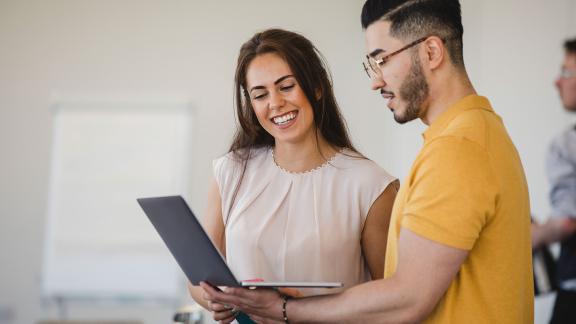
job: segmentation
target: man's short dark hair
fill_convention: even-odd
[[[573,39],[566,40],[564,44],[564,47],[566,54],[576,54],[576,38],[571,38]]]
[[[438,36],[443,40],[452,61],[456,66],[463,67],[463,46],[462,42],[463,30],[461,15],[461,10],[459,0],[367,0],[363,7],[361,17],[361,22],[364,29],[376,21],[389,21],[391,24],[390,31],[390,35],[396,38],[409,42],[423,37],[432,36]]]

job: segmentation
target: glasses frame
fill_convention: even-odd
[[[396,55],[424,41],[431,36],[427,36],[416,40],[389,54],[386,55],[377,60],[369,55],[366,55],[367,62],[362,62],[364,69],[370,79],[376,76],[381,76],[381,72],[380,68],[391,58]],[[373,74],[370,73],[371,70]]]

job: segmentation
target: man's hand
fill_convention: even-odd
[[[259,323],[283,323],[282,310],[282,306],[283,300],[279,292],[272,289],[257,289],[235,288],[226,288],[224,292],[216,290],[211,286],[201,281],[200,285],[204,290],[204,299],[208,300],[211,304],[216,305],[219,310],[221,305],[229,305],[236,309],[248,314],[251,318]]]

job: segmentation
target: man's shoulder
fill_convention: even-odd
[[[445,166],[452,165],[457,161],[463,162],[466,161],[470,162],[474,161],[477,163],[481,161],[486,161],[489,155],[485,145],[478,140],[461,132],[457,132],[453,133],[447,133],[435,138],[424,146],[420,155],[420,159],[426,160],[428,164],[434,161],[443,167]],[[445,163],[448,161],[452,161],[449,163]]]
[[[471,110],[463,111],[451,121],[444,131],[442,132],[441,137],[453,137],[465,139],[475,143],[483,147],[486,147],[486,143],[488,132],[495,128],[498,128],[502,126],[500,118],[492,111],[477,109],[473,109]]]
[[[568,159],[576,162],[576,130],[574,126],[571,126],[566,128],[561,132],[556,135],[551,141],[549,145],[548,154],[548,159],[554,159],[552,160],[563,159]]]

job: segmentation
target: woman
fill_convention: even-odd
[[[214,161],[214,177],[209,192],[208,211],[205,217],[205,228],[226,259],[231,269],[239,279],[261,278],[267,281],[341,281],[346,288],[371,279],[382,278],[389,218],[398,183],[395,179],[374,163],[361,155],[352,145],[333,93],[331,81],[318,52],[309,40],[298,34],[278,29],[271,29],[256,34],[241,47],[235,77],[235,95],[239,127],[228,154]],[[198,287],[190,287],[191,293],[196,301],[214,312],[214,319],[229,323],[234,317],[234,312],[219,304],[208,304],[202,297],[202,290]],[[305,289],[298,293],[305,295],[337,292],[337,290]]]

